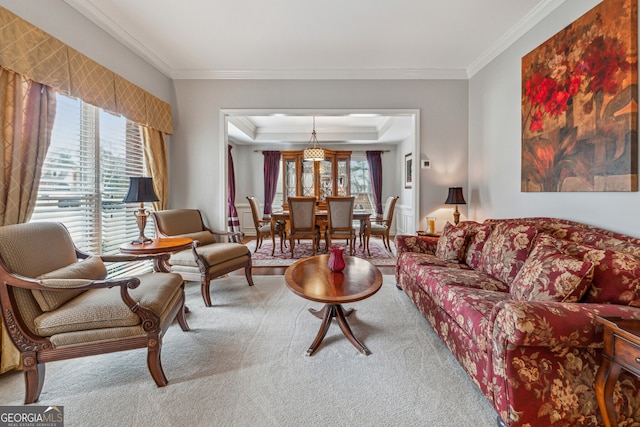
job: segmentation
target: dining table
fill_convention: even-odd
[[[353,219],[360,222],[360,234],[364,240],[363,250],[363,254],[366,249],[368,244],[372,213],[366,210],[353,210]],[[290,223],[290,211],[280,210],[282,211],[273,211],[271,215],[271,229],[276,230],[275,226],[277,222]],[[320,227],[321,235],[324,235],[324,230],[326,229],[328,221],[328,214],[327,210],[316,210],[316,222]],[[284,235],[283,231],[280,235],[281,243],[281,253],[282,251],[282,242]]]

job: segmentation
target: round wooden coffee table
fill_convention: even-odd
[[[369,349],[354,336],[345,318],[352,313],[354,309],[344,310],[341,304],[355,302],[369,297],[377,292],[381,288],[382,282],[382,275],[379,269],[367,261],[356,257],[344,256],[346,266],[342,272],[332,272],[328,267],[329,255],[320,255],[299,260],[285,270],[285,281],[290,290],[303,298],[325,304],[321,310],[308,309],[315,316],[322,319],[320,329],[315,339],[307,351],[307,356],[312,355],[324,338],[334,317],[337,319],[340,328],[349,341],[361,352],[366,355],[370,354]]]

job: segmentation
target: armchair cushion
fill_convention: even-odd
[[[107,277],[107,271],[103,262],[99,256],[90,256],[84,260],[38,276],[37,279],[45,281],[44,285],[46,286],[46,282],[52,280],[59,281],[55,288],[72,287],[73,283],[68,283],[66,287],[64,282],[73,282],[74,279],[83,279],[87,281],[87,284],[95,280],[101,280]],[[48,312],[55,310],[70,300],[86,291],[80,290],[70,290],[63,291],[52,291],[32,290],[32,294],[43,312]]]
[[[123,301],[121,297],[119,287],[109,289],[93,289],[85,292],[60,307],[56,310],[44,313],[35,319],[36,334],[46,337],[62,333],[140,325],[140,317],[131,311]],[[181,291],[182,279],[180,275],[172,273],[161,274],[155,273],[149,273],[138,276],[140,284],[137,288],[129,290],[131,297],[160,316],[174,299],[175,295]]]
[[[198,255],[202,257],[209,267],[220,264],[245,256],[250,256],[249,249],[244,245],[237,243],[216,243],[218,244],[198,247],[196,250]],[[170,261],[173,266],[188,266],[197,267],[192,250],[184,250],[172,255]]]

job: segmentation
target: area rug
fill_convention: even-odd
[[[299,297],[286,288],[283,276],[255,276],[252,288],[241,275],[213,280],[213,307],[204,307],[198,283],[190,282],[186,286],[190,332],[183,332],[175,323],[165,334],[162,349],[163,367],[170,384],[158,389],[146,368],[146,350],[142,349],[49,363],[39,405],[64,405],[65,426],[284,426],[417,426],[494,427],[497,416],[491,405],[469,378],[406,295],[395,287],[393,276],[385,276],[382,288],[373,297],[345,306],[356,310],[348,319],[353,332],[373,353],[367,357],[359,353],[343,335],[335,320],[314,356],[304,355],[320,327],[320,320],[310,314],[307,308],[320,306]],[[24,394],[22,373],[12,372],[0,376],[0,405],[21,405]]]
[[[293,257],[292,259],[289,247],[284,248],[284,252],[280,252],[280,244],[279,239],[276,239],[276,247],[273,258],[271,255],[272,247],[272,241],[265,239],[261,247],[254,253],[257,241],[253,240],[247,243],[252,255],[252,262],[254,267],[268,266],[272,267],[289,266],[299,259],[312,256],[312,244],[311,240],[302,240],[295,244]],[[386,249],[380,239],[371,238],[369,245],[371,256],[367,253],[363,253],[362,248],[356,244],[355,256],[365,259],[377,266],[394,266],[396,262],[396,253],[394,244],[391,241],[391,253]],[[344,253],[348,255],[348,245],[343,241],[338,242],[333,242],[335,245],[347,248]],[[321,244],[321,250],[324,250],[324,241]]]

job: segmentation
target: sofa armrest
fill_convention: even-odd
[[[541,346],[555,349],[563,347],[594,348],[601,348],[603,344],[603,326],[596,321],[596,316],[613,316],[640,319],[640,308],[611,304],[598,304],[576,303],[521,301],[504,301],[497,304],[492,313],[493,339],[495,343],[506,343],[508,347],[527,346]]]
[[[435,254],[438,241],[438,237],[434,236],[424,236],[402,235],[396,235],[395,240],[396,250],[398,254],[402,252],[413,252],[429,254]]]

